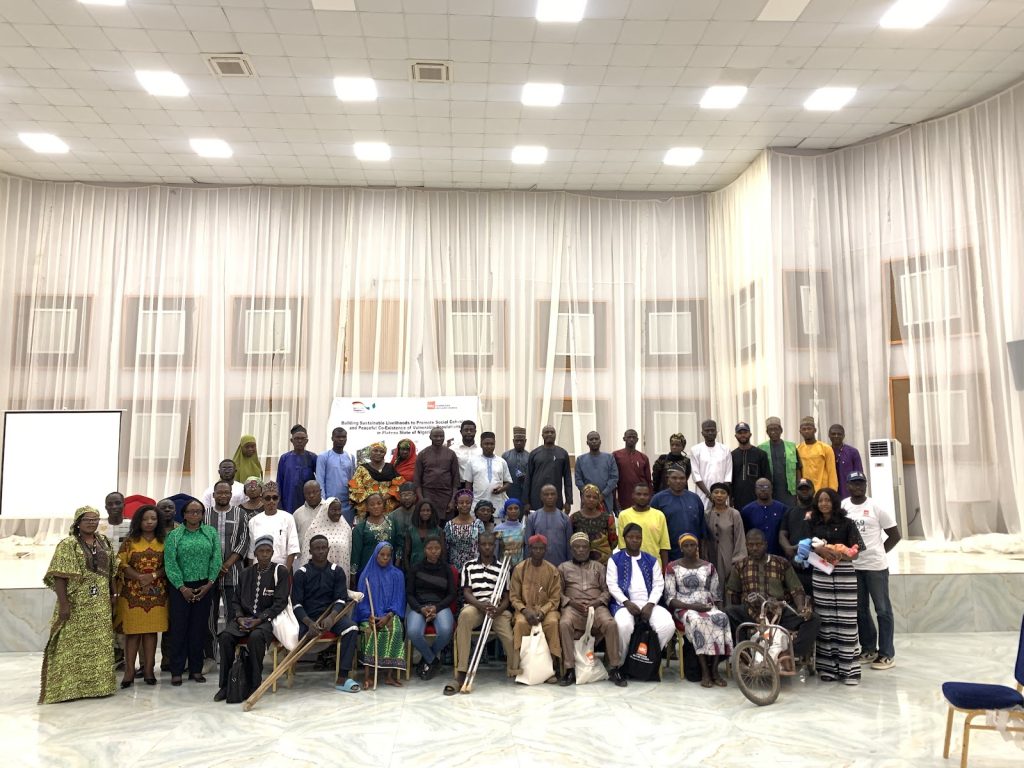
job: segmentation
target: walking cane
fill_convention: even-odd
[[[370,622],[373,636],[374,656],[374,690],[377,690],[378,679],[379,655],[378,632],[374,604],[372,594],[372,588],[368,577],[366,581],[367,596],[369,601],[370,611]]]

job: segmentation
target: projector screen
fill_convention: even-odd
[[[121,420],[122,410],[107,411],[9,411],[5,412],[2,473],[0,477],[0,514],[6,518],[72,518],[75,509],[84,505],[94,506],[102,512],[105,495],[118,488]]]

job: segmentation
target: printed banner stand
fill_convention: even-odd
[[[390,453],[400,439],[411,438],[419,451],[430,445],[429,432],[436,427],[444,428],[446,439],[460,440],[459,429],[464,420],[478,421],[479,398],[474,396],[418,398],[396,397],[376,398],[335,398],[331,407],[327,432],[328,438],[333,429],[340,426],[346,429],[348,436],[346,450],[356,454],[373,442],[383,439]]]

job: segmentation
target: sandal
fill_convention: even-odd
[[[701,688],[711,688],[713,684],[711,679],[704,677],[700,682]]]
[[[350,693],[357,693],[362,690],[361,685],[351,678],[347,678],[344,683],[336,684],[335,689],[339,691]]]
[[[713,685],[720,687],[727,687],[727,683],[724,679],[719,677],[712,678]]]
[[[446,684],[443,689],[443,695],[448,696],[453,696],[459,693],[459,688],[452,684]]]

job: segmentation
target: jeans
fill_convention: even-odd
[[[427,623],[424,619],[423,614],[410,607],[406,612],[406,632],[411,643],[421,654],[425,662],[432,663],[451,641],[454,628],[454,619],[450,608],[439,610],[433,622],[436,634],[433,645],[428,642],[425,636],[425,631]]]
[[[877,650],[880,655],[890,658],[894,658],[894,619],[889,593],[889,569],[881,570],[857,570],[858,600],[858,630],[860,643],[864,654]],[[877,631],[871,615],[868,597],[874,606],[878,624]]]

